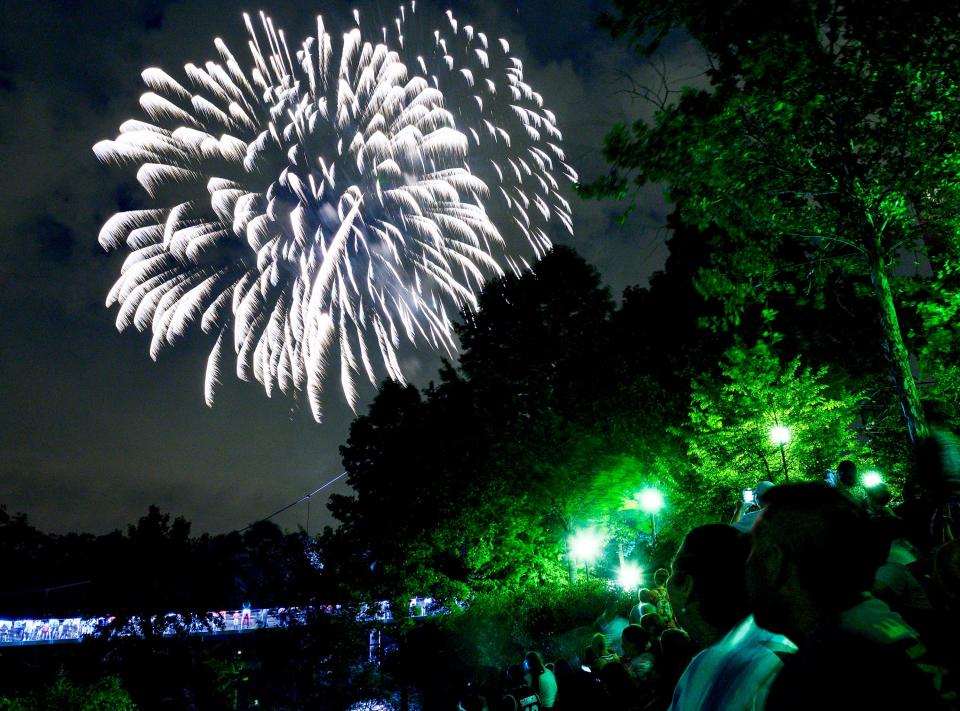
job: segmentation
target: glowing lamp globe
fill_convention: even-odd
[[[649,487],[639,492],[636,496],[640,507],[645,513],[652,514],[658,513],[664,506],[664,498],[660,491],[655,488]]]
[[[791,434],[789,428],[781,425],[777,425],[770,430],[770,438],[773,443],[779,445],[783,445],[790,441]]]
[[[600,556],[604,543],[604,539],[600,532],[593,528],[577,530],[568,540],[571,559],[588,564],[595,562]]]
[[[643,581],[643,576],[642,571],[636,563],[626,562],[621,565],[618,571],[617,580],[618,584],[626,591],[635,591],[639,588]]]
[[[862,479],[863,486],[870,488],[876,487],[883,483],[883,479],[879,472],[871,470],[864,473]]]

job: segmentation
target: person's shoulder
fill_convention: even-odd
[[[797,648],[787,637],[770,631],[757,625],[753,615],[749,615],[737,625],[723,638],[719,644],[733,652],[748,655],[752,654],[760,656],[771,654],[789,654],[795,652]]]
[[[901,644],[882,644],[850,630],[837,629],[834,633],[821,636],[815,643],[804,646],[793,658],[786,661],[783,669],[775,678],[767,708],[771,711],[782,709],[811,708],[828,697],[840,708],[911,708],[936,709],[945,708],[941,675],[934,673],[935,669],[923,663],[923,652],[916,658],[917,650]],[[890,685],[883,680],[897,680]]]
[[[740,519],[732,524],[730,525],[744,533],[748,533],[752,528],[752,527],[759,515],[761,509],[754,509],[743,514]]]
[[[918,633],[904,621],[902,617],[891,609],[885,602],[871,595],[867,595],[862,601],[842,613],[838,626],[824,631],[824,634],[844,641],[848,644],[859,644],[858,640],[863,639],[878,646],[901,644],[910,644],[918,639]]]
[[[722,661],[724,656],[722,650],[717,650],[713,647],[709,647],[694,655],[682,673],[677,683],[677,689],[683,688],[696,684],[696,680],[703,675],[711,676],[716,669],[717,665]]]

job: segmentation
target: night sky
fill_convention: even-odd
[[[341,472],[338,447],[346,439],[351,413],[334,387],[328,390],[326,422],[315,424],[307,407],[280,395],[268,400],[259,384],[241,383],[228,371],[213,410],[203,405],[203,375],[211,341],[198,332],[152,362],[148,354],[149,334],[115,330],[116,309],[103,304],[125,254],[105,254],[96,242],[100,226],[114,211],[151,204],[131,171],[100,166],[90,149],[96,141],[114,137],[122,120],[144,117],[136,101],[144,89],[139,72],[154,65],[181,79],[183,64],[217,58],[212,39],[220,35],[245,65],[245,33],[240,13],[265,9],[296,43],[315,28],[313,16],[333,3],[277,2],[249,5],[213,0],[166,2],[146,0],[5,0],[0,5],[0,313],[3,331],[0,352],[0,504],[25,513],[41,530],[103,533],[135,521],[151,503],[193,522],[195,533],[238,529],[307,493]],[[488,34],[509,38],[513,52],[524,60],[525,76],[557,116],[569,160],[586,179],[604,172],[599,150],[606,130],[615,120],[650,115],[652,106],[627,92],[623,74],[649,86],[660,83],[655,71],[592,25],[602,3],[547,0],[512,2],[486,1],[443,5]],[[625,227],[614,221],[622,205],[583,202],[572,196],[576,237],[554,231],[555,242],[572,245],[597,268],[616,296],[629,284],[642,284],[665,260],[664,205],[657,189],[650,189]],[[670,78],[700,83],[700,56],[683,36],[667,41],[661,60]],[[409,358],[407,374],[423,386],[436,374],[438,358],[425,354]],[[273,519],[288,529],[307,524],[305,506]],[[330,521],[321,496],[311,505],[311,532]],[[395,2],[380,3],[392,15]],[[348,491],[341,482],[327,491]]]

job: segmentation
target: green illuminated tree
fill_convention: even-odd
[[[71,681],[61,668],[52,683],[45,685],[42,691],[13,698],[0,696],[0,711],[45,711],[49,709],[58,709],[62,711],[98,711],[102,709],[110,709],[118,711],[135,711],[138,707],[124,688],[118,676],[107,676],[94,683],[88,684],[78,684]]]
[[[595,433],[606,395],[617,388],[604,364],[608,321],[614,307],[595,270],[568,249],[557,248],[539,263],[533,273],[494,281],[485,287],[478,312],[467,314],[459,333],[463,347],[459,368],[444,367],[438,384],[422,392],[385,382],[367,414],[355,420],[342,457],[356,495],[331,497],[330,510],[343,525],[325,536],[326,557],[340,567],[341,579],[353,581],[354,590],[383,595],[428,594],[449,599],[494,586],[516,588],[564,579],[561,555],[569,522],[585,509],[581,497],[602,439]]]
[[[922,320],[924,338],[920,350],[922,374],[929,384],[926,395],[933,413],[938,420],[954,431],[960,430],[960,353],[956,346],[960,339],[960,248],[944,259],[928,292],[918,306],[919,314]]]
[[[466,493],[465,484],[476,476],[470,458],[475,449],[469,435],[475,433],[462,400],[449,391],[445,400],[437,400],[431,408],[415,388],[388,381],[383,384],[367,415],[358,418],[352,425],[348,442],[341,452],[354,494],[350,496],[333,495],[328,506],[341,525],[335,534],[329,530],[324,537],[324,560],[329,569],[336,568],[335,579],[344,586],[340,594],[358,595],[363,599],[408,599],[413,595],[433,594],[451,598],[464,595],[466,577],[459,548],[462,541],[457,534],[458,503]]]
[[[555,249],[529,274],[488,283],[478,312],[467,314],[460,332],[463,350],[458,367],[444,366],[437,383],[423,391],[385,382],[367,414],[355,420],[342,458],[355,494],[331,497],[331,509],[342,527],[323,536],[325,573],[364,600],[428,595],[460,598],[567,583],[566,539],[580,526],[602,527],[610,539],[605,558],[594,566],[595,575],[613,576],[619,544],[625,555],[648,564],[667,562],[677,541],[695,524],[728,518],[732,500],[744,485],[775,476],[740,452],[749,436],[761,437],[753,446],[779,461],[779,454],[767,441],[769,425],[776,414],[795,427],[795,438],[787,452],[791,469],[821,476],[841,455],[860,453],[849,426],[856,418],[856,400],[819,362],[795,357],[808,345],[797,338],[774,341],[769,314],[746,310],[737,333],[752,342],[766,334],[778,349],[735,347],[734,334],[699,327],[719,310],[692,286],[690,277],[708,257],[700,231],[682,226],[674,232],[666,270],[652,277],[650,287],[629,289],[620,308],[614,308],[595,271],[568,249]],[[659,488],[667,502],[657,521],[659,547],[650,548],[650,518],[627,503],[647,485]],[[839,346],[812,329],[804,329],[806,339],[830,353]]]
[[[711,510],[763,479],[777,483],[819,480],[842,458],[860,459],[865,450],[852,427],[857,418],[859,398],[854,394],[830,392],[826,369],[815,370],[803,366],[799,357],[783,364],[769,344],[761,342],[751,347],[735,346],[728,351],[719,375],[694,382],[687,428],[689,452],[698,479],[696,502]],[[771,430],[776,424],[788,427],[791,436],[782,456],[779,446],[771,441]],[[786,460],[787,476],[782,470]]]
[[[718,3],[701,0],[667,3],[656,0],[618,0],[606,23],[615,34],[627,36],[643,54],[651,54],[671,31],[682,28],[701,44],[710,61],[708,91],[686,90],[678,102],[661,107],[652,126],[642,122],[615,127],[608,136],[604,152],[612,168],[609,176],[584,189],[584,193],[625,196],[646,182],[664,182],[687,224],[721,227],[711,266],[700,271],[698,285],[704,293],[723,300],[728,321],[735,323],[750,304],[815,292],[837,276],[868,282],[876,322],[911,442],[928,429],[901,322],[903,301],[894,276],[905,253],[926,253],[935,270],[948,269],[955,239],[960,175],[956,148],[960,134],[957,106],[960,71],[960,6],[956,1],[904,3],[899,0],[855,0],[851,2],[791,0],[779,3],[752,0]]]

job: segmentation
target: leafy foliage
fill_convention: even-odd
[[[325,557],[339,562],[351,591],[401,598],[427,592],[445,599],[461,598],[490,584],[514,588],[562,580],[565,574],[560,555],[570,519],[583,511],[578,481],[589,475],[589,464],[596,452],[596,437],[586,437],[583,423],[603,405],[597,395],[611,389],[603,370],[606,325],[613,307],[595,272],[569,250],[557,249],[538,265],[535,273],[490,283],[481,298],[480,311],[468,314],[460,335],[463,345],[460,368],[444,367],[440,383],[419,394],[412,388],[385,383],[368,414],[356,420],[342,455],[356,496],[331,497],[330,509],[343,525],[325,535]]]
[[[687,429],[690,455],[699,480],[700,500],[708,511],[720,502],[735,503],[741,489],[752,488],[760,479],[779,483],[818,480],[842,458],[860,459],[867,452],[852,426],[857,418],[859,398],[855,395],[831,392],[826,367],[815,370],[803,366],[797,357],[783,364],[769,343],[760,342],[750,347],[734,346],[727,352],[719,376],[695,381]],[[778,445],[771,441],[770,430],[777,425],[788,426],[791,435],[782,456]]]
[[[396,677],[405,679],[419,690],[424,708],[439,709],[455,707],[458,695],[469,683],[480,689],[490,682],[493,689],[501,689],[503,668],[519,662],[527,651],[538,650],[549,660],[567,658],[580,651],[594,630],[593,625],[599,613],[612,603],[622,602],[622,597],[597,579],[570,586],[545,586],[524,591],[493,590],[478,595],[467,610],[442,618],[432,618],[404,633],[397,652],[385,661],[384,669]],[[625,603],[628,610],[632,598]]]
[[[926,395],[935,418],[953,431],[960,429],[960,362],[956,345],[960,337],[960,250],[942,263],[926,298],[920,301],[918,309],[922,322],[924,338],[920,351],[923,377],[930,382]]]
[[[613,578],[618,552],[647,566],[668,562],[673,546],[693,524],[728,517],[730,496],[756,475],[757,463],[731,457],[729,450],[776,412],[803,422],[790,456],[812,471],[824,471],[841,454],[862,451],[852,432],[857,397],[845,394],[824,368],[801,367],[796,355],[782,369],[776,348],[751,352],[731,348],[729,335],[699,328],[711,306],[689,282],[703,252],[675,250],[666,274],[655,276],[650,289],[630,289],[621,308],[615,309],[590,268],[568,250],[558,249],[546,257],[531,275],[492,283],[483,294],[481,312],[468,314],[460,333],[465,347],[459,368],[445,366],[437,384],[422,391],[385,382],[368,415],[356,419],[343,454],[355,495],[332,497],[330,507],[342,527],[325,532],[322,545],[331,576],[341,583],[341,594],[374,600],[390,597],[401,605],[416,594],[460,602],[491,592],[510,594],[563,585],[570,574],[565,542],[578,526],[595,525],[607,531],[607,549],[596,571]],[[646,486],[658,487],[667,498],[654,541],[651,518],[639,511],[633,495]],[[689,230],[677,230],[676,244],[698,244]],[[750,321],[754,332],[770,332],[769,318]],[[715,365],[724,353],[729,354],[722,372]]]
[[[762,479],[782,480],[780,449],[769,441],[769,430],[777,421],[790,427],[793,437],[783,450],[793,480],[818,479],[845,456],[879,468],[893,479],[903,473],[904,454],[885,439],[892,431],[885,388],[866,389],[882,369],[879,351],[862,353],[858,339],[880,331],[876,324],[863,325],[863,282],[827,281],[818,297],[744,309],[736,331],[704,328],[722,312],[690,279],[711,261],[712,242],[726,239],[718,226],[702,231],[676,222],[666,271],[655,275],[648,289],[629,288],[619,309],[614,307],[587,265],[567,250],[555,250],[524,278],[503,280],[487,286],[479,313],[468,315],[460,333],[465,347],[459,367],[445,365],[437,383],[421,392],[386,382],[367,415],[356,420],[343,455],[356,495],[332,499],[331,509],[343,525],[322,538],[327,572],[342,584],[341,593],[369,599],[391,596],[402,606],[413,595],[433,595],[455,610],[455,603],[560,590],[576,577],[566,549],[567,538],[579,527],[591,525],[605,531],[606,547],[591,572],[614,579],[620,555],[648,570],[668,562],[678,541],[695,524],[727,520],[742,490]],[[633,496],[647,485],[660,489],[667,503],[655,519],[640,511]],[[847,312],[844,296],[857,310]]]
[[[133,711],[138,708],[124,689],[119,678],[115,676],[110,676],[91,684],[76,684],[69,680],[61,669],[52,683],[41,692],[14,697],[0,697],[0,711],[45,711],[52,709],[67,711]]]
[[[683,26],[704,48],[710,59],[709,90],[687,90],[676,104],[664,106],[651,126],[640,122],[615,127],[606,138],[605,154],[611,166],[610,175],[583,189],[585,194],[625,195],[645,182],[664,182],[688,225],[721,227],[722,249],[713,250],[712,264],[702,269],[697,283],[703,292],[723,301],[728,321],[736,324],[748,305],[818,290],[835,275],[869,279],[874,314],[911,438],[926,431],[926,422],[900,323],[904,302],[893,283],[903,251],[926,252],[935,267],[947,259],[955,243],[960,162],[955,151],[958,127],[949,117],[956,102],[960,61],[954,49],[960,34],[960,14],[955,3],[823,2],[796,0],[775,4],[754,0],[719,4],[696,0],[665,5],[651,0],[619,0],[606,25],[649,55],[670,31]]]

